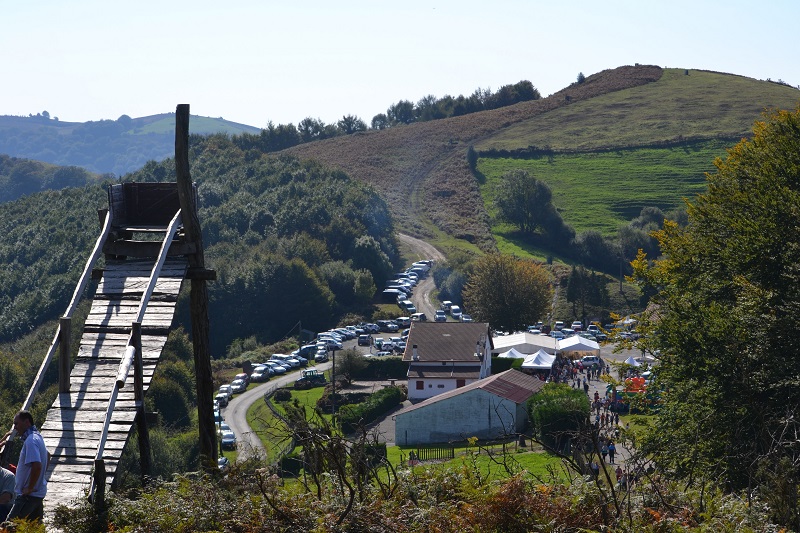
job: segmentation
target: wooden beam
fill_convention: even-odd
[[[213,417],[213,401],[214,393],[210,349],[210,328],[208,312],[208,298],[207,283],[205,279],[191,279],[190,309],[192,328],[193,352],[195,368],[197,395],[199,444],[202,467],[206,472],[216,471],[217,465],[216,428]],[[178,191],[187,242],[195,243],[197,247],[195,254],[188,256],[190,268],[205,269],[202,237],[192,185],[189,166],[189,104],[179,104],[176,111],[175,149],[176,172]]]

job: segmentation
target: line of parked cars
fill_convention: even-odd
[[[418,313],[417,309],[411,300],[411,296],[414,288],[422,278],[426,277],[433,265],[433,260],[422,260],[414,263],[404,271],[393,274],[392,279],[387,281],[382,294],[382,299],[387,302],[395,301],[402,310],[412,316]]]
[[[447,319],[447,313],[449,313],[452,318],[458,321],[465,322],[471,322],[473,321],[471,316],[463,312],[460,306],[457,305],[450,301],[444,300],[441,304],[440,309],[436,311],[434,318],[435,322],[445,322]]]

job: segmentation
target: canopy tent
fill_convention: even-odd
[[[597,342],[577,335],[575,335],[559,341],[557,345],[559,351],[566,352],[590,352],[599,353],[600,346]]]
[[[624,362],[624,363],[632,366],[637,367],[641,366],[641,362],[640,364],[633,356],[629,356]]]
[[[498,357],[505,358],[525,358],[526,354],[520,352],[513,348],[511,348],[511,349],[505,352],[498,355]]]
[[[555,360],[555,356],[547,353],[543,350],[540,350],[536,353],[527,355],[521,366],[522,369],[539,370],[550,370]]]

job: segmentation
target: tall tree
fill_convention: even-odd
[[[548,274],[542,266],[532,261],[520,259],[509,255],[493,253],[485,255],[477,260],[463,292],[464,307],[478,320],[489,322],[492,328],[507,331],[516,331],[536,322],[544,315],[550,303],[551,291]]]
[[[538,180],[526,171],[519,169],[515,169],[503,174],[495,194],[494,204],[499,218],[516,226],[525,233],[533,233],[537,231],[556,232],[563,223],[557,223],[561,218],[552,203],[552,190],[542,181]]]
[[[689,224],[683,229],[668,220],[658,238],[665,258],[650,265],[643,253],[634,261],[635,272],[645,289],[657,291],[651,309],[658,309],[649,320],[661,358],[659,377],[664,387],[664,405],[643,448],[670,473],[689,480],[717,480],[726,488],[757,490],[768,502],[778,521],[799,530],[798,491],[800,480],[800,376],[800,268],[800,109],[793,112],[779,111],[755,125],[753,139],[743,141],[730,150],[726,160],[716,160],[716,172],[707,176],[709,190],[688,207]]]

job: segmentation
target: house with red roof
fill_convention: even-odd
[[[408,399],[415,403],[468,385],[491,375],[491,358],[492,342],[488,323],[436,322],[412,322],[403,358],[409,365],[408,374]]]
[[[536,377],[512,369],[507,371],[478,380],[459,388],[453,389],[401,410],[393,416],[395,424],[395,444],[402,445],[431,444],[463,441],[471,437],[489,439],[515,435],[524,432],[528,421],[527,401],[546,384]]]

